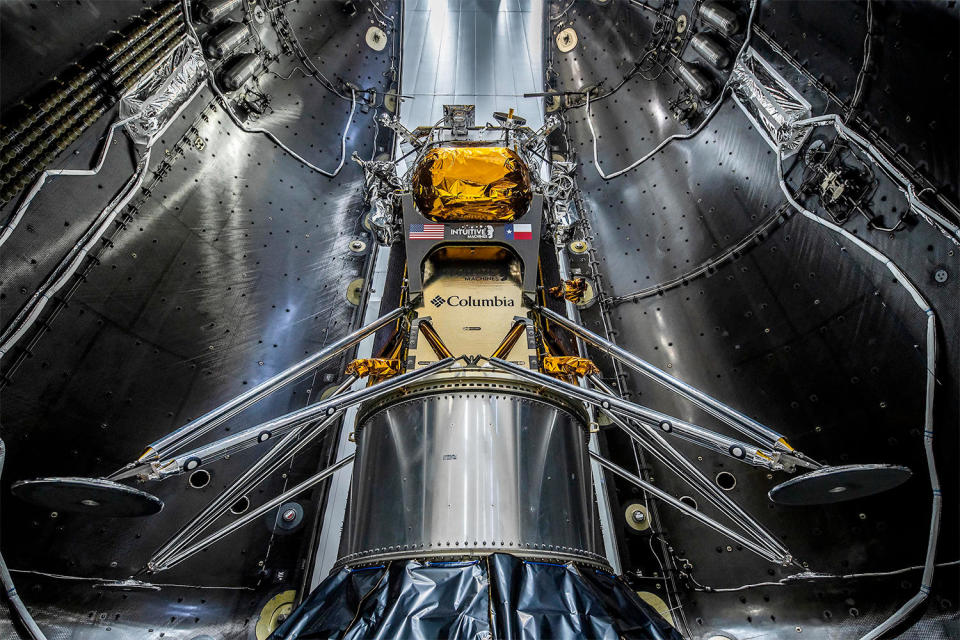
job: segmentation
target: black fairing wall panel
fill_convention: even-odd
[[[21,594],[51,638],[252,638],[260,611],[274,594],[294,590],[303,598],[312,549],[308,526],[281,536],[273,512],[169,572],[153,576],[141,571],[150,554],[255,459],[256,450],[210,465],[211,483],[191,489],[185,475],[144,486],[166,502],[161,514],[142,520],[94,519],[31,508],[10,495],[10,482],[27,477],[106,475],[137,456],[145,444],[349,332],[359,317],[347,294],[368,288],[372,240],[363,226],[363,173],[348,156],[372,157],[391,151],[391,134],[374,123],[399,69],[399,17],[401,4],[325,0],[245,0],[232,16],[257,30],[241,50],[266,52],[273,60],[251,85],[251,103],[269,103],[246,124],[266,128],[311,162],[332,171],[340,160],[341,132],[351,110],[349,83],[363,92],[346,135],[346,163],[334,180],[315,173],[265,137],[241,131],[206,87],[156,143],[144,185],[92,254],[0,364],[0,420],[8,451],[2,482],[2,544]],[[766,491],[791,476],[747,467],[681,442],[678,446],[710,479],[725,471],[737,479],[729,494],[780,538],[810,572],[846,576],[783,581],[800,569],[774,566],[662,505],[656,510],[652,535],[625,527],[623,509],[643,495],[625,483],[609,478],[621,560],[628,585],[664,598],[678,627],[691,638],[858,638],[918,591],[929,522],[930,493],[923,450],[925,316],[881,264],[793,211],[780,192],[773,150],[729,97],[700,134],[673,144],[624,176],[606,182],[597,174],[586,110],[573,95],[553,151],[576,159],[590,253],[570,256],[571,267],[595,280],[602,302],[582,313],[586,326],[784,433],[798,448],[831,465],[874,462],[908,465],[915,474],[907,484],[872,498],[822,507],[782,507],[767,500]],[[846,113],[870,36],[864,90],[848,122],[892,157],[944,215],[956,219],[960,88],[957,73],[959,7],[953,2],[872,2],[872,28],[865,1],[763,0],[751,43],[811,104],[813,113]],[[960,249],[906,207],[902,194],[878,172],[874,193],[844,226],[901,265],[938,314],[935,443],[944,499],[939,562],[960,558],[957,504],[960,403]],[[6,124],[67,64],[89,59],[152,2],[120,0],[8,1],[0,4],[0,107]],[[616,87],[669,25],[656,21],[656,8],[691,19],[683,40],[702,26],[693,17],[701,1],[553,0],[549,5],[547,89],[576,92],[601,83],[600,94]],[[5,328],[131,175],[137,162],[133,147],[118,134],[99,176],[50,179],[0,253],[0,328]],[[607,173],[626,166],[670,134],[690,131],[672,117],[669,105],[683,89],[670,70],[655,70],[591,104],[600,164]],[[927,605],[894,635],[905,638],[950,638],[957,634],[958,568],[939,566]],[[210,439],[306,405],[340,379],[343,361],[334,361],[219,428]],[[609,383],[621,383],[628,397],[680,417],[736,436],[709,415],[594,353]],[[327,465],[337,447],[335,429],[249,495],[254,507]],[[678,497],[697,494],[608,428],[603,453]],[[111,110],[53,162],[53,167],[89,167],[116,112]],[[803,151],[785,162],[791,186],[805,206],[826,217]],[[300,497],[305,522],[318,522],[323,485]],[[368,26],[382,27],[390,42],[378,53],[363,42]],[[569,53],[558,52],[556,35],[574,27],[579,43]],[[746,0],[725,0],[744,24],[749,10]],[[698,63],[719,89],[726,73]],[[0,206],[0,223],[7,222],[20,197]],[[389,281],[400,280],[400,252],[392,256]],[[809,139],[831,145],[835,134],[823,128]],[[0,616],[0,637],[14,636],[7,616]],[[733,55],[743,32],[724,46]],[[699,510],[720,516],[700,498]],[[687,46],[678,57],[698,61]],[[133,577],[153,585],[114,582]]]
[[[960,124],[949,105],[956,105],[960,99],[958,72],[957,5],[950,2],[922,2],[900,0],[892,2],[874,2],[874,22],[879,26],[871,40],[871,57],[861,107],[853,120],[874,129],[917,170],[915,177],[925,186],[931,186],[956,206],[958,202],[957,183],[960,167],[955,143],[960,135]],[[866,3],[853,3],[844,9],[847,20],[831,20],[822,12],[810,11],[806,2],[764,3],[760,15],[761,27],[794,58],[811,70],[833,95],[846,103],[850,100],[863,56],[863,39],[866,33]]]
[[[767,500],[766,491],[791,476],[748,467],[677,440],[678,447],[710,478],[727,471],[737,478],[730,495],[782,540],[809,571],[841,575],[894,570],[924,564],[931,502],[923,444],[926,316],[879,262],[793,211],[779,190],[774,152],[729,97],[705,128],[690,140],[677,140],[630,173],[606,182],[597,174],[584,106],[564,110],[567,132],[555,141],[581,163],[578,175],[593,253],[570,258],[573,269],[598,280],[606,303],[582,312],[585,325],[603,335],[605,314],[617,344],[782,432],[796,447],[829,464],[880,462],[910,466],[915,476],[904,486],[876,497],[821,507],[782,507]],[[663,505],[653,535],[636,533],[619,520],[621,561],[637,589],[668,588],[675,615],[691,637],[860,637],[920,589],[919,570],[880,577],[774,583],[799,570],[772,565]],[[850,126],[882,136],[883,148],[901,150],[910,176],[949,200],[937,209],[950,216],[959,162],[955,138],[927,132],[956,129],[956,64],[943,64],[955,55],[958,12],[953,6],[874,2],[873,47],[863,97]],[[935,423],[944,505],[939,561],[957,559],[957,487],[958,361],[960,354],[957,296],[958,247],[914,215],[894,233],[874,231],[859,214],[845,225],[898,263],[938,313],[938,352]],[[865,3],[763,2],[752,44],[813,106],[813,114],[841,111],[836,100],[849,101],[862,59],[866,20]],[[602,80],[601,95],[616,86],[657,35],[656,14],[628,2],[577,3],[552,24],[550,46],[556,91],[579,91]],[[601,165],[608,174],[628,165],[669,135],[690,131],[672,118],[668,104],[683,87],[666,71],[649,80],[636,75],[615,93],[590,105]],[[945,620],[956,613],[957,570],[955,565],[938,569],[925,615],[901,637],[948,637]],[[645,378],[626,370],[623,382],[630,397],[666,413],[737,436],[715,419]],[[882,178],[867,206],[881,226],[895,226],[907,206],[901,194]],[[654,461],[640,459],[643,474],[674,496],[693,496],[705,514],[720,517],[703,499]],[[606,451],[620,465],[637,468],[628,440],[606,430]],[[638,490],[617,480],[612,498],[615,512],[641,497]],[[579,44],[571,53],[560,53],[553,38],[568,25],[576,30]],[[785,163],[794,189],[812,179],[800,163],[802,152]],[[795,68],[757,33],[763,31],[808,72]],[[596,353],[609,383],[617,380],[611,361]],[[669,14],[690,16],[694,3],[680,2]],[[726,75],[700,62],[719,89]],[[801,191],[803,203],[824,215],[815,196]],[[744,25],[749,5],[729,2]],[[668,580],[655,557],[664,542]],[[934,273],[943,267],[952,276],[944,283],[935,282]],[[831,141],[834,133],[823,130],[810,138]],[[568,4],[554,1],[550,10],[556,17]],[[709,590],[753,585],[726,593]],[[696,61],[688,47],[679,57]]]
[[[295,152],[331,172],[338,166],[343,129],[351,110],[350,93],[338,98],[315,77],[303,77],[301,61],[276,30],[280,13],[324,78],[377,92],[369,105],[360,97],[347,133],[343,169],[332,179],[314,172],[262,135],[247,133],[238,128],[206,87],[155,144],[142,188],[97,249],[3,361],[2,422],[8,452],[3,477],[3,552],[11,568],[82,578],[73,582],[33,573],[14,572],[19,592],[50,637],[192,637],[249,638],[266,602],[277,593],[301,590],[310,535],[305,525],[290,533],[276,530],[274,510],[178,567],[154,576],[142,570],[151,554],[265,450],[253,449],[210,465],[211,483],[200,489],[189,487],[187,474],[143,486],[166,502],[161,514],[143,519],[99,519],[44,512],[9,496],[12,481],[43,476],[104,476],[137,457],[146,444],[347,334],[358,321],[357,308],[347,297],[368,274],[370,249],[350,250],[351,240],[370,241],[360,222],[364,211],[362,170],[349,159],[353,151],[367,159],[391,148],[374,123],[399,62],[390,47],[376,53],[363,42],[371,24],[384,29],[391,40],[399,35],[367,6],[351,13],[339,2],[292,2],[272,9],[245,47],[266,49],[275,59],[251,87],[270,100],[266,112],[245,122],[271,131]],[[4,327],[134,170],[135,157],[119,131],[100,176],[51,179],[2,250],[2,318]],[[207,436],[207,441],[303,406],[342,377],[343,360],[337,360],[259,403]],[[335,428],[248,495],[253,508],[313,474],[329,462],[336,440]],[[52,166],[87,166],[115,112],[109,112]],[[132,577],[163,586],[161,591],[116,588],[107,582]],[[297,498],[311,523],[322,486]],[[36,11],[53,21],[54,3],[41,3]],[[399,3],[381,3],[385,15],[399,16]],[[4,79],[18,61],[4,51]],[[256,3],[246,3],[230,17],[244,19]],[[137,3],[84,3],[127,6],[127,16],[143,7]],[[226,514],[214,526],[224,526],[238,516]],[[1,209],[6,221],[17,199]],[[5,617],[0,637],[13,633]]]
[[[0,286],[0,324],[7,326],[62,259],[66,252],[77,243],[96,216],[122,189],[135,168],[136,160],[123,140],[115,140],[99,175],[87,178],[67,177],[50,180],[37,195],[18,229],[19,233],[13,234],[0,251],[0,266],[3,276]],[[88,168],[99,151],[105,134],[111,123],[108,116],[95,124],[89,132],[63,153],[59,167]],[[0,215],[5,223],[20,201],[16,198],[0,208]]]

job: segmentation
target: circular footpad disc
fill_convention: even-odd
[[[85,513],[108,517],[135,517],[155,514],[163,508],[163,503],[159,498],[143,491],[118,483],[103,479],[68,477],[66,478],[45,478],[15,482],[11,488],[12,493],[24,501],[52,511]]]
[[[913,475],[909,468],[901,466],[874,464],[826,467],[809,472],[782,483],[770,490],[768,494],[770,500],[778,504],[794,506],[820,505],[847,501],[880,493],[894,488],[907,481]]]

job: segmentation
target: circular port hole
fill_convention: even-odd
[[[203,469],[199,469],[190,474],[188,481],[190,486],[196,489],[200,489],[208,485],[211,479],[210,473]]]
[[[249,509],[250,503],[248,496],[243,496],[234,503],[230,508],[230,512],[235,515],[239,515],[244,513]]]
[[[698,504],[696,500],[690,496],[680,496],[679,501],[688,506],[694,509],[698,509]]]
[[[731,491],[736,485],[736,478],[731,472],[723,471],[716,475],[715,480],[718,486],[725,491]]]

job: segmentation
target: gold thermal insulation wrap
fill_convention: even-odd
[[[379,378],[389,377],[400,373],[402,369],[402,361],[395,359],[374,358],[370,359],[357,359],[350,362],[345,369],[346,375],[355,375],[361,378],[368,376]]]
[[[548,374],[571,375],[585,376],[600,373],[599,369],[590,359],[571,356],[547,356],[543,358],[543,371]]]
[[[427,152],[415,171],[413,178],[413,197],[418,210],[430,219],[448,221],[510,221],[523,214],[529,206],[532,196],[529,170],[518,154],[507,147],[438,147]]]
[[[580,277],[569,280],[563,280],[560,285],[549,288],[549,293],[556,298],[564,298],[569,301],[577,303],[582,300],[587,289],[587,283],[585,279]]]
[[[519,339],[526,331],[526,324],[522,322],[516,322],[509,331],[491,357],[502,358],[507,357]]]

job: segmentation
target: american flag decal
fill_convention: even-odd
[[[444,224],[410,224],[408,237],[412,240],[440,240],[444,239]]]

